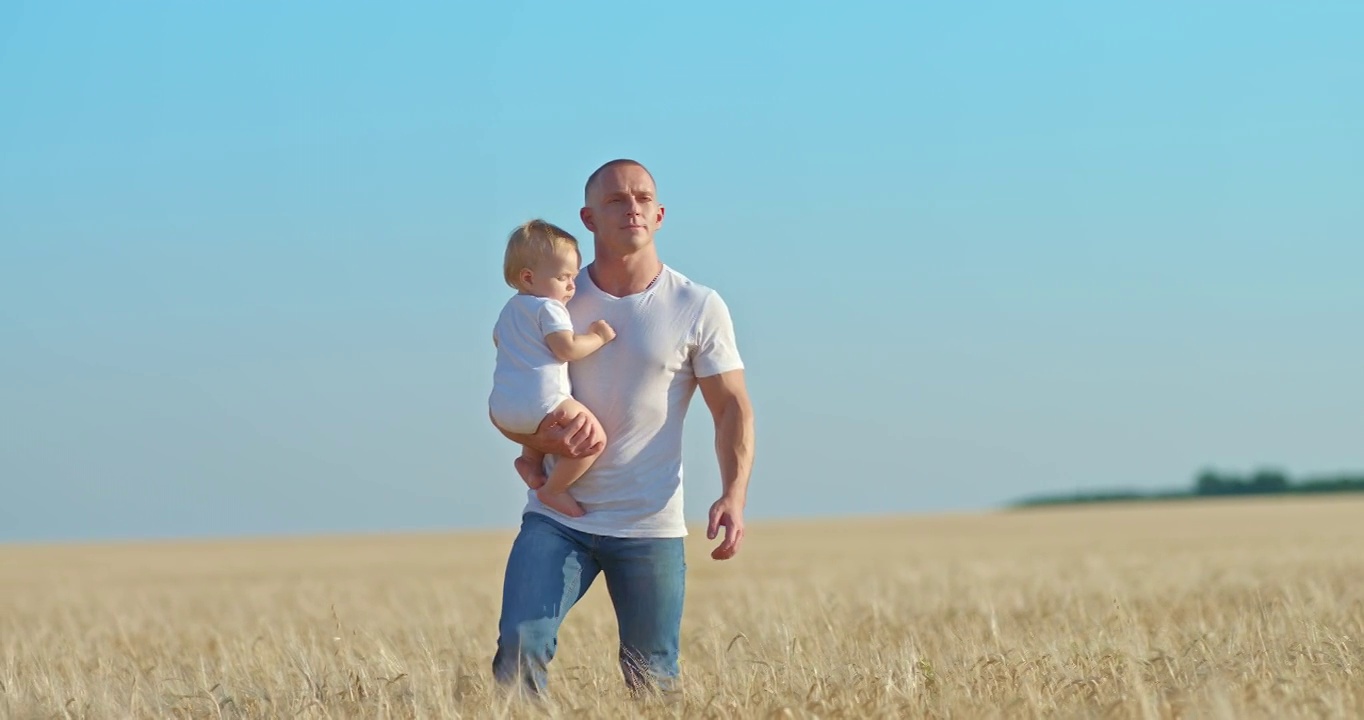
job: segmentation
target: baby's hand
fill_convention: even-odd
[[[589,332],[598,335],[604,342],[609,342],[616,338],[616,331],[604,320],[598,320],[589,325]]]

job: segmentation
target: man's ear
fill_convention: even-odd
[[[658,208],[656,220],[655,225],[655,229],[660,228],[663,224],[665,213],[666,212],[664,206],[660,205]]]
[[[588,207],[584,207],[580,209],[580,218],[586,228],[591,232],[596,232],[596,228],[591,209]]]

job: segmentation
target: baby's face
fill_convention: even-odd
[[[577,253],[570,249],[564,249],[539,263],[531,272],[531,278],[527,290],[535,296],[554,299],[566,304],[575,294],[575,282],[579,269],[579,259]]]

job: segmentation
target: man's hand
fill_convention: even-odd
[[[534,436],[535,441],[529,444],[547,455],[571,458],[580,458],[601,451],[605,445],[596,424],[588,422],[588,417],[586,413],[579,412],[569,418],[563,410],[555,410],[541,425]]]
[[[563,410],[556,410],[543,420],[535,433],[529,435],[509,432],[492,423],[508,439],[519,444],[528,446],[547,455],[553,455],[563,458],[581,458],[601,451],[604,446],[603,437],[594,423],[589,423],[587,414],[579,412],[570,418]]]
[[[707,534],[708,539],[715,540],[722,525],[725,529],[724,540],[711,553],[712,558],[718,560],[726,560],[735,556],[739,551],[744,536],[743,501],[726,495],[722,497],[711,506]]]

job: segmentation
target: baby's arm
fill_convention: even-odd
[[[546,343],[557,359],[563,362],[570,362],[582,359],[592,354],[616,337],[615,331],[602,319],[591,324],[587,333],[575,334],[570,331],[553,332],[546,336]]]

